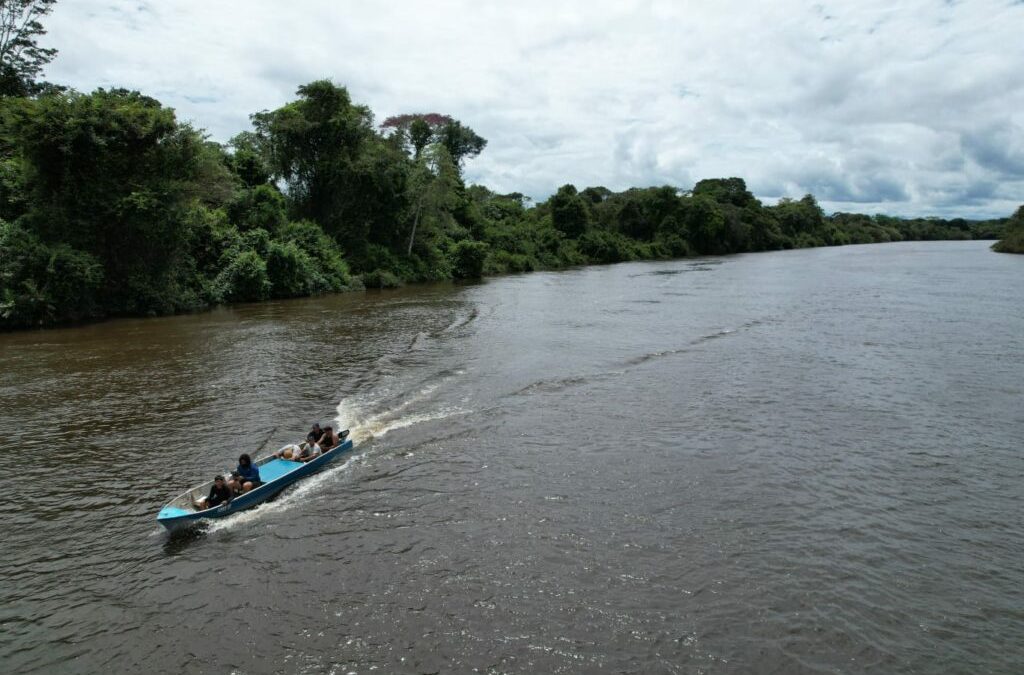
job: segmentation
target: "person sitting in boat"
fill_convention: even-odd
[[[301,446],[294,444],[290,444],[275,453],[275,457],[287,460],[296,460],[301,452]]]
[[[325,432],[318,423],[314,423],[310,433],[306,436],[308,441],[308,436],[313,436],[313,441],[319,445],[322,445],[324,438]]]
[[[235,472],[232,473],[232,480],[228,483],[232,490],[237,494],[248,492],[262,484],[258,468],[252,461],[248,454],[242,454],[239,458],[239,462]]]
[[[322,439],[319,444],[323,452],[327,452],[337,447],[340,443],[340,439],[331,426],[324,427],[324,434]]]
[[[214,479],[214,484],[212,485],[208,496],[193,503],[197,510],[204,510],[216,507],[222,504],[229,504],[233,498],[232,490],[226,482],[223,476],[217,475]]]
[[[317,457],[322,454],[322,450],[320,446],[317,442],[314,433],[310,432],[307,436],[306,442],[301,445],[299,454],[292,457],[293,461],[298,461],[307,462]]]

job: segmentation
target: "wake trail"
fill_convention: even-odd
[[[350,429],[349,437],[356,447],[353,454],[337,465],[333,465],[290,486],[277,498],[250,509],[222,519],[210,521],[203,530],[208,533],[228,531],[255,523],[268,516],[301,508],[321,493],[332,483],[352,471],[375,454],[359,447],[374,439],[379,439],[392,431],[473,412],[459,407],[444,407],[409,413],[408,408],[428,401],[449,382],[465,371],[443,371],[439,380],[437,374],[430,377],[435,381],[423,383],[413,394],[370,401],[362,401],[357,397],[343,399],[338,403],[335,424],[338,429]]]
[[[671,357],[689,352],[710,341],[727,337],[744,331],[766,322],[764,319],[755,319],[744,323],[736,328],[725,328],[699,336],[693,339],[684,346],[650,352],[629,358],[618,363],[613,369],[589,374],[539,380],[531,383],[511,393],[510,396],[520,396],[538,393],[556,392],[620,376],[633,369],[650,361]]]

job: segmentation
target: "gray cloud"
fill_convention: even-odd
[[[379,118],[405,111],[440,111],[458,117],[490,140],[485,152],[467,165],[467,177],[501,191],[520,191],[542,199],[566,182],[613,188],[666,184],[688,187],[704,176],[741,176],[765,200],[814,192],[825,208],[910,215],[1006,216],[1024,199],[1024,86],[1020,77],[1024,48],[1015,28],[1024,25],[1024,5],[997,0],[946,3],[924,0],[825,3],[811,7],[794,0],[732,3],[726,6],[671,1],[475,3],[470,0],[374,3],[294,0],[285,6],[269,0],[134,0],[78,0],[58,4],[48,23],[50,44],[61,50],[46,76],[85,91],[101,86],[128,86],[152,94],[222,142],[248,126],[248,114],[284,104],[302,83],[325,76],[349,88],[355,100],[370,105]]]
[[[1009,179],[1024,179],[1024,130],[1007,119],[981,129],[968,131],[961,136],[961,144],[965,154],[982,167],[992,170]]]

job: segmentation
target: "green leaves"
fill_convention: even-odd
[[[36,40],[47,32],[39,21],[51,12],[56,0],[1,0],[0,5],[0,96],[26,96],[36,94],[42,87],[36,81],[43,69],[57,54],[57,49],[40,47]]]
[[[270,298],[271,284],[267,271],[267,264],[256,251],[250,249],[238,253],[218,277],[216,283],[224,300],[233,301],[254,301]]]
[[[993,250],[998,252],[1015,253],[1024,253],[1024,204],[1007,221],[1003,236],[999,242],[993,246]]]
[[[438,134],[438,142],[445,147],[456,166],[460,167],[465,160],[477,156],[486,147],[487,141],[476,133],[470,128],[455,120],[451,120],[441,128]]]
[[[464,240],[457,243],[453,248],[451,253],[453,274],[455,278],[467,279],[480,278],[483,274],[484,266],[489,247],[483,242]]]
[[[79,320],[96,316],[99,310],[95,300],[95,293],[103,281],[103,267],[95,257],[62,243],[49,247],[31,233],[12,223],[0,222],[0,325],[17,326],[29,326],[47,324],[60,317],[66,320]]]
[[[555,228],[567,236],[573,238],[578,238],[585,232],[590,222],[590,213],[587,203],[577,193],[576,189],[573,185],[569,184],[561,187],[549,202],[553,224]]]

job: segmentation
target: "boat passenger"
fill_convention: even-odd
[[[314,441],[318,444],[322,444],[325,432],[320,427],[319,423],[314,423],[310,433],[307,437],[311,435]]]
[[[228,484],[236,494],[245,493],[261,485],[260,475],[257,467],[252,461],[248,454],[242,454],[239,458],[239,462],[235,472],[232,473],[232,480]]]
[[[298,461],[307,462],[317,457],[322,454],[322,450],[318,443],[312,439],[312,432],[307,438],[307,442],[301,445],[301,451],[297,457],[293,455],[293,460]]]
[[[327,426],[324,430],[324,434],[323,439],[320,444],[324,453],[336,447],[340,444],[340,439],[331,426]]]
[[[275,453],[275,457],[282,459],[289,460],[297,459],[298,456],[301,451],[300,446],[295,444],[290,444]]]
[[[214,483],[211,488],[208,496],[193,503],[198,511],[216,507],[222,504],[230,503],[233,497],[232,490],[227,484],[223,476],[217,475],[214,479]]]

